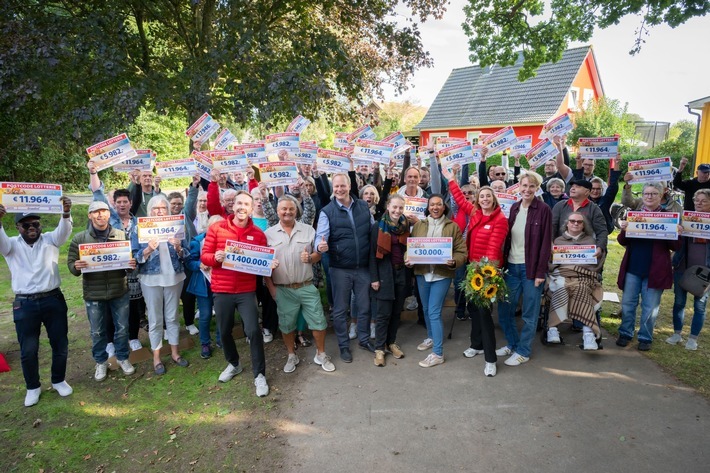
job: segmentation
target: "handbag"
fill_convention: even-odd
[[[699,265],[695,265],[686,269],[679,283],[681,288],[699,298],[703,297],[707,293],[710,288],[710,268]]]

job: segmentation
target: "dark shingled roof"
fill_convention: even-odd
[[[522,65],[522,52],[515,65],[507,67],[494,66],[482,68],[477,65],[453,70],[423,119],[415,128],[420,129],[450,128],[457,127],[527,123],[545,123],[555,114],[565,98],[590,49],[590,45],[565,51],[558,63],[546,63],[539,68],[536,76],[521,83],[517,80],[518,72]]]

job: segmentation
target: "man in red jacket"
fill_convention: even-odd
[[[258,312],[256,298],[256,275],[224,269],[221,264],[225,259],[225,251],[227,239],[262,246],[267,246],[267,240],[263,232],[254,225],[250,217],[253,206],[253,199],[247,191],[237,191],[233,214],[228,215],[226,219],[210,226],[206,235],[201,257],[202,263],[213,268],[212,273],[211,287],[214,294],[214,308],[221,335],[221,340],[225,357],[229,364],[219,377],[219,382],[227,382],[242,371],[236,346],[232,333],[235,309],[240,312],[246,336],[250,339],[251,360],[257,395],[261,397],[268,395],[269,389],[265,376],[265,362],[263,336],[258,321]],[[279,264],[274,260],[274,266]]]

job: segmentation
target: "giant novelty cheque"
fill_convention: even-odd
[[[10,182],[0,182],[0,194],[2,194],[2,198],[1,202],[8,213],[26,213],[31,212],[56,214],[63,213],[63,206],[61,202],[62,192],[62,186],[55,184]]]

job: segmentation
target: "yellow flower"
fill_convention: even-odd
[[[471,286],[474,290],[479,291],[483,286],[484,282],[483,277],[479,274],[475,274],[471,280]]]
[[[497,292],[497,287],[495,286],[491,286],[486,290],[485,295],[485,297],[489,299],[494,298]]]
[[[485,276],[492,277],[496,276],[497,274],[496,268],[490,265],[485,265],[481,270],[481,271]]]

